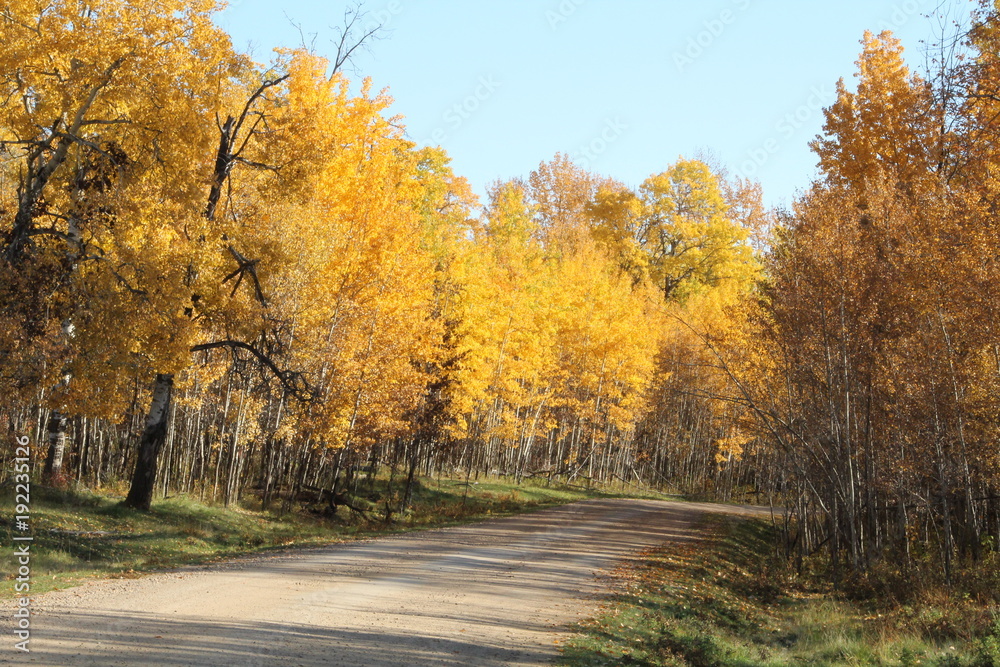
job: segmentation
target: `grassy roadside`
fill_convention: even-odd
[[[32,488],[31,527],[33,536],[31,564],[31,594],[72,586],[94,577],[134,577],[146,572],[208,562],[284,548],[321,545],[387,533],[445,526],[528,511],[594,497],[613,495],[596,490],[525,482],[519,485],[503,480],[486,480],[469,485],[453,480],[422,480],[415,487],[411,510],[386,522],[377,502],[368,501],[363,493],[355,499],[373,510],[364,516],[341,506],[335,515],[302,509],[282,514],[243,507],[224,508],[199,502],[196,498],[176,497],[155,502],[149,514],[122,508],[120,496],[95,494],[87,491],[60,491],[36,486]],[[0,549],[0,572],[4,573],[0,598],[13,597],[16,566],[11,548]],[[0,537],[5,545],[12,545],[14,507],[9,497],[0,502]],[[385,481],[376,481],[368,496],[378,499]]]
[[[791,576],[783,562],[771,555],[772,536],[769,524],[732,517],[709,516],[705,526],[710,538],[696,544],[673,546],[648,552],[615,573],[613,590],[599,616],[582,623],[565,647],[559,664],[568,667],[615,665],[722,667],[780,667],[794,665],[848,665],[968,667],[1000,667],[1000,616],[989,635],[969,639],[924,632],[915,624],[889,623],[873,609],[835,597],[831,591],[813,587]],[[934,615],[933,608],[922,613]]]

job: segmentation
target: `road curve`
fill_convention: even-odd
[[[642,500],[599,499],[473,525],[415,533],[160,574],[132,580],[105,580],[34,598],[30,655],[13,651],[11,601],[3,621],[7,645],[0,648],[0,662],[47,665],[154,666],[177,665],[302,666],[545,665],[554,658],[569,623],[594,610],[591,595],[599,589],[597,573],[642,548],[697,537],[691,526],[704,511],[758,513],[760,509]]]

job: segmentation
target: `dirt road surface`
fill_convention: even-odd
[[[704,511],[760,513],[760,509],[640,500],[593,500],[479,524],[403,535],[125,580],[106,580],[39,596],[32,601],[31,654],[19,653],[13,649],[12,602],[4,615],[0,662],[47,665],[156,666],[175,665],[304,666],[545,665],[553,660],[571,622],[594,612],[594,594],[600,590],[600,572],[642,549],[667,542],[696,539],[692,526]]]

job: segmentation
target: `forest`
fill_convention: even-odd
[[[0,413],[7,434],[0,449],[9,461],[20,434],[35,442],[39,483],[121,489],[128,507],[147,509],[159,497],[180,492],[227,505],[252,498],[263,507],[291,506],[304,491],[342,496],[358,476],[382,474],[398,481],[403,506],[415,476],[432,474],[650,486],[700,497],[787,507],[785,548],[791,559],[826,552],[836,577],[890,562],[933,569],[948,581],[961,566],[996,552],[1000,526],[1000,8],[984,0],[954,44],[941,44],[923,75],[912,71],[892,33],[865,34],[853,83],[843,78],[813,144],[820,174],[788,211],[765,208],[760,186],[707,159],[676,158],[636,187],[584,170],[560,153],[522,177],[494,183],[481,202],[442,149],[411,142],[387,92],[347,80],[344,49],[332,62],[304,49],[287,49],[265,65],[240,52],[215,22],[216,0],[12,0],[0,10]]]

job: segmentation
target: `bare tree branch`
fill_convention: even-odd
[[[238,268],[224,278],[222,282],[224,284],[233,278],[238,277],[237,281],[230,296],[234,296],[245,275],[249,274],[254,285],[256,297],[263,307],[267,308],[268,304],[262,290],[256,271],[256,266],[260,260],[250,260],[237,251],[232,245],[226,247],[236,260],[238,264]]]
[[[313,399],[313,391],[302,374],[294,371],[281,371],[269,356],[259,350],[254,346],[237,340],[222,340],[214,342],[201,344],[191,347],[191,352],[209,351],[215,349],[228,349],[234,354],[239,350],[247,352],[257,359],[259,363],[271,372],[278,380],[284,389],[300,400],[307,401]]]
[[[338,38],[334,40],[337,50],[334,60],[331,78],[343,69],[346,64],[350,63],[356,51],[361,48],[368,49],[371,41],[381,39],[382,24],[376,24],[372,27],[363,27],[358,24],[368,15],[363,10],[363,6],[360,2],[345,9],[344,14],[343,25],[337,28]]]
[[[214,220],[218,204],[221,198],[223,188],[227,182],[233,166],[251,138],[255,135],[256,128],[262,117],[262,114],[258,117],[244,139],[238,150],[233,150],[240,139],[240,132],[247,118],[252,112],[254,104],[271,88],[285,81],[289,74],[277,78],[265,80],[248,99],[238,117],[228,116],[224,124],[219,126],[220,140],[209,198],[204,215],[210,220]],[[217,116],[216,123],[220,122]]]

